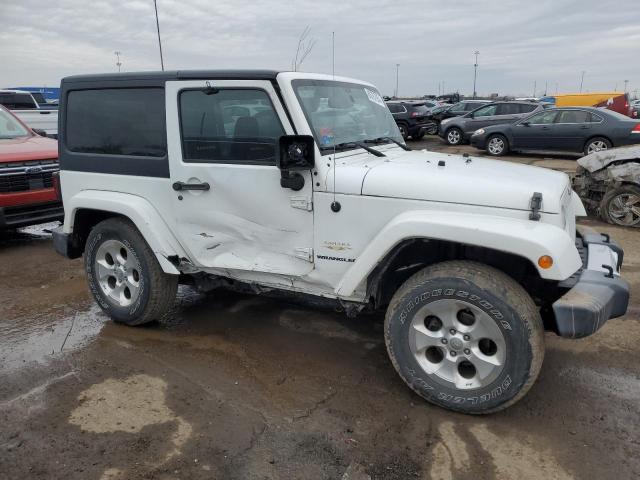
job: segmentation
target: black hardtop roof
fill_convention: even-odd
[[[215,79],[226,80],[275,80],[280,71],[272,70],[244,70],[240,69],[234,70],[194,70],[160,71],[90,74],[69,76],[62,79],[61,85],[64,87],[77,86],[87,87],[91,84],[108,84],[112,86],[119,85],[124,86],[128,84],[138,86],[162,86],[166,81],[177,80]]]

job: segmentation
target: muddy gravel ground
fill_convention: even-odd
[[[451,413],[424,402],[403,384],[388,361],[382,335],[382,315],[348,319],[343,313],[275,300],[220,291],[203,296],[181,286],[172,321],[136,329],[117,325],[103,315],[88,295],[81,260],[69,261],[57,255],[43,226],[0,235],[0,479],[490,479],[494,478],[523,479],[634,479],[640,475],[640,232],[585,221],[621,242],[626,251],[624,275],[632,284],[631,309],[625,317],[608,322],[594,337],[573,341],[546,335],[547,353],[539,380],[521,402],[502,413],[477,418]],[[571,170],[573,160],[549,160],[542,156],[513,159]],[[419,144],[443,148],[432,140]]]

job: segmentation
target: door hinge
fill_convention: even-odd
[[[295,248],[295,255],[296,257],[312,263],[313,261],[313,248],[303,247],[297,247],[299,248]]]
[[[313,211],[313,206],[312,199],[307,196],[290,196],[290,203],[293,208],[295,208],[309,211]]]

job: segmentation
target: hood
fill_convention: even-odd
[[[14,138],[15,139],[0,139],[0,162],[20,161],[49,159],[56,159],[58,156],[58,150],[57,141],[53,139],[34,135],[34,136]]]
[[[638,145],[605,150],[593,153],[579,159],[577,163],[588,171],[592,173],[602,169],[615,162],[626,162],[631,161],[640,162],[640,146]]]
[[[337,192],[395,198],[399,198],[523,210],[530,211],[530,201],[535,192],[543,193],[542,211],[546,213],[561,213],[563,196],[570,188],[569,178],[566,174],[548,169],[502,161],[475,157],[467,157],[424,151],[405,152],[398,148],[384,150],[387,157],[375,158],[367,154],[368,160],[340,163],[336,171]]]

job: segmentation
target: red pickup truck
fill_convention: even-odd
[[[4,107],[0,106],[0,230],[20,227],[63,219],[64,214],[57,181],[57,172],[59,171],[57,141],[37,134]]]

